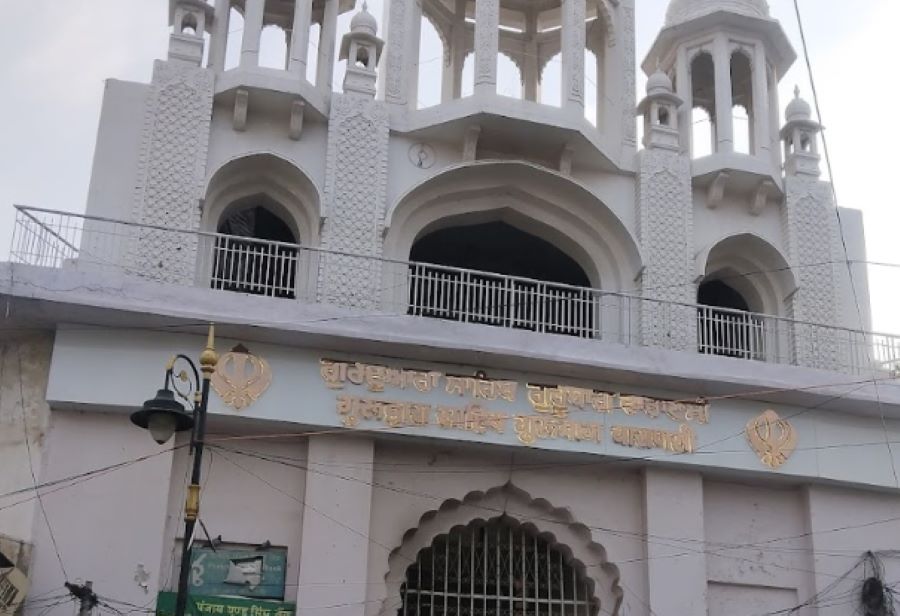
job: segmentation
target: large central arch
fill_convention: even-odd
[[[521,161],[484,161],[453,167],[422,183],[402,196],[389,210],[386,216],[385,257],[407,261],[414,242],[425,233],[452,226],[501,221],[552,244],[578,263],[587,275],[592,287],[609,291],[620,291],[629,287],[641,268],[640,252],[631,234],[616,214],[592,192],[570,178],[537,165]]]
[[[385,256],[402,263],[410,260],[408,284],[388,285],[396,295],[384,299],[395,306],[408,302],[410,314],[581,337],[613,339],[621,335],[627,302],[609,292],[622,291],[637,275],[641,262],[636,243],[618,217],[594,194],[570,178],[532,164],[516,161],[489,161],[453,167],[411,190],[389,210],[386,221]],[[495,242],[521,254],[519,259],[498,253]],[[453,255],[448,246],[476,254],[475,260]],[[430,255],[444,258],[432,262]]]

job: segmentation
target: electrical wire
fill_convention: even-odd
[[[55,534],[46,511],[41,493],[37,487],[38,483],[33,463],[26,406],[23,379],[23,368],[21,354],[21,342],[16,347],[19,398],[22,416],[23,436],[26,448],[26,455],[34,492],[54,550],[64,579],[69,580],[59,549]],[[6,361],[6,347],[4,346],[0,355],[0,383],[2,383],[2,374]]]
[[[861,325],[865,322],[852,268],[841,215],[835,181],[826,132],[822,131],[821,136],[825,158],[830,180],[829,184],[834,201],[834,209],[838,229],[847,269],[850,286],[853,295],[858,318]],[[793,0],[794,7],[806,66],[810,83],[819,124],[823,126],[823,118],[817,89],[802,18],[798,0]],[[887,448],[890,455],[889,463],[895,481],[896,487],[900,488],[900,480],[892,448],[889,441],[886,419],[878,385],[874,380],[876,373],[873,367],[872,372],[874,391],[880,415]],[[868,363],[871,367],[873,362],[868,343],[864,343],[864,347]],[[863,331],[864,342],[867,334]]]

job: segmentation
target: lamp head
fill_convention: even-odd
[[[149,430],[154,440],[159,444],[167,442],[175,432],[181,432],[192,428],[194,423],[193,418],[175,398],[174,393],[167,387],[158,391],[155,397],[144,402],[140,410],[134,412],[131,416],[131,422],[142,428]]]

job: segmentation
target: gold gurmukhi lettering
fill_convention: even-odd
[[[566,439],[572,441],[601,443],[602,437],[602,425],[594,423],[581,423],[554,416],[528,415],[515,416],[514,426],[517,438],[525,445],[532,445],[539,440]]]
[[[609,430],[613,442],[622,446],[645,449],[660,449],[679,454],[694,452],[696,436],[689,426],[682,424],[676,432],[631,426],[614,426]]]
[[[438,406],[436,410],[437,423],[441,428],[461,430],[478,434],[484,434],[489,431],[501,434],[505,432],[506,423],[508,416],[504,414],[491,412],[476,404],[471,404],[464,408]]]
[[[608,414],[619,408],[625,415],[632,416],[642,413],[651,418],[655,419],[663,415],[676,422],[681,423],[693,422],[705,424],[709,421],[708,404],[660,400],[641,396],[615,394],[595,391],[590,389],[566,386],[558,386],[552,387],[528,384],[526,388],[529,402],[536,412],[565,418],[571,408],[582,410],[589,409]]]
[[[438,387],[442,373],[433,371],[429,372],[397,369],[375,364],[336,362],[324,359],[320,361],[320,374],[327,387],[334,389],[342,389],[347,382],[356,385],[365,385],[370,392],[377,393],[383,392],[386,388],[413,389],[423,393],[427,393]]]
[[[497,381],[468,377],[451,376],[447,374],[445,392],[462,396],[468,395],[476,399],[495,400],[502,399],[511,402],[515,402],[518,385],[516,381]]]
[[[342,423],[345,427],[354,428],[364,421],[383,423],[391,427],[420,427],[428,424],[432,405],[405,402],[376,400],[347,396],[337,396],[336,411],[342,418]]]

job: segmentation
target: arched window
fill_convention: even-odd
[[[212,288],[259,295],[288,298],[295,298],[298,254],[297,241],[293,232],[283,220],[261,205],[248,203],[222,220],[217,228],[211,282]]]
[[[454,528],[449,533],[436,537],[431,545],[418,553],[415,562],[407,568],[405,581],[400,590],[401,605],[397,616],[536,616],[543,614],[550,616],[595,616],[599,610],[599,603],[593,595],[593,583],[564,551],[527,526],[520,526],[510,518],[502,517]]]
[[[764,324],[760,317],[749,312],[750,308],[748,301],[742,294],[722,280],[710,279],[701,283],[698,292],[698,329],[699,351],[703,353],[748,359],[765,359],[765,337]]]
[[[693,105],[692,125],[693,123],[691,150],[692,156],[696,158],[716,152],[716,134],[715,75],[713,58],[709,53],[703,52],[695,57],[691,64],[691,85]]]
[[[550,243],[504,222],[498,221],[443,228],[424,235],[417,240],[411,249],[409,312],[415,315],[585,337],[594,337],[600,298],[589,286],[588,276],[576,261]]]
[[[259,59],[258,63],[260,67],[274,68],[280,70],[286,70],[288,59],[288,40],[286,32],[282,27],[276,24],[266,24],[262,30],[260,40]]]

